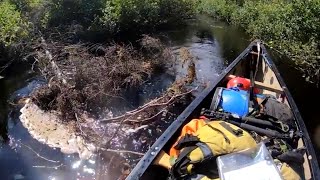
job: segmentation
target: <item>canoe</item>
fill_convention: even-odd
[[[254,86],[255,87],[261,90],[262,94],[269,94],[279,98],[290,107],[297,127],[303,135],[298,142],[298,147],[305,147],[306,151],[304,156],[303,175],[305,179],[320,179],[320,172],[319,167],[313,146],[307,131],[305,124],[293,99],[278,70],[267,52],[265,47],[261,41],[255,40],[224,70],[220,76],[198,95],[195,99],[177,118],[157,140],[149,150],[142,158],[130,173],[127,179],[131,180],[146,179],[166,179],[166,176],[169,176],[169,170],[159,165],[159,161],[164,161],[168,160],[163,154],[164,152],[168,153],[169,150],[176,141],[180,134],[182,127],[194,118],[199,117],[202,109],[210,107],[212,99],[216,89],[219,87],[223,87],[230,78],[238,76],[250,79],[250,69],[249,59],[253,57],[261,59],[256,67]]]

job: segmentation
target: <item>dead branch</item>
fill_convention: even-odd
[[[79,115],[85,111],[96,117],[109,106],[111,102],[118,98],[126,101],[123,95],[123,90],[127,88],[134,87],[144,84],[159,67],[163,67],[164,61],[169,60],[162,52],[162,48],[158,51],[142,49],[138,49],[132,45],[116,44],[107,45],[99,44],[67,44],[51,41],[46,42],[44,38],[41,38],[41,45],[37,49],[38,58],[39,64],[35,62],[34,66],[39,66],[39,69],[47,79],[50,79],[48,87],[57,87],[57,93],[53,94],[48,91],[44,91],[35,95],[33,99],[38,99],[37,104],[41,109],[48,110],[55,110],[61,113],[67,121],[76,120],[74,114],[77,113]],[[158,61],[154,61],[155,57]]]
[[[119,131],[122,126],[123,122],[124,124],[125,119],[123,119],[119,124],[119,125],[116,129],[112,136],[110,137],[106,143],[104,143],[104,146],[109,146],[109,145],[113,138],[117,135]],[[100,147],[102,143],[100,143],[99,145]]]
[[[52,59],[54,59],[51,52],[48,50],[48,46],[44,38],[42,36],[41,38],[41,44],[42,44],[45,51],[45,55],[46,57],[50,62],[52,68],[59,80],[61,80],[63,84],[66,84],[67,82],[62,72],[55,61]]]
[[[60,167],[64,166],[64,164],[61,164],[57,166],[33,166],[31,167],[37,168],[41,168],[54,169],[58,169]]]
[[[84,137],[88,137],[88,136],[82,129],[82,125],[80,123],[80,119],[78,117],[77,113],[75,113],[76,123],[81,133]]]
[[[147,121],[152,120],[158,116],[162,113],[166,111],[166,109],[163,109],[156,114],[151,117],[139,120],[135,120],[127,119],[123,122],[130,122],[141,123]]]
[[[61,161],[57,161],[46,158],[42,156],[34,150],[29,146],[24,144],[25,143],[20,142],[19,143],[27,148],[37,155],[38,157],[47,161],[55,163],[59,163]]]
[[[1,73],[7,68],[14,62],[14,59],[12,59],[7,63],[5,63],[7,64],[1,67],[0,68],[0,73]],[[1,78],[0,77],[0,79],[1,79]]]
[[[164,96],[160,98],[153,100],[145,105],[141,106],[143,107],[138,108],[135,110],[128,112],[123,115],[117,117],[106,119],[102,119],[101,122],[105,123],[114,122],[121,119],[125,118],[124,122],[132,122],[136,121],[136,120],[129,120],[137,114],[141,112],[146,110],[148,108],[158,106],[165,106],[171,104],[175,99],[186,95],[191,93],[192,92],[198,88],[196,88],[187,92],[179,94],[173,96],[166,102],[160,103],[156,103],[165,98],[164,97]],[[140,121],[138,121],[137,119],[138,122],[142,122]],[[158,115],[157,113],[156,115]]]
[[[31,68],[32,72],[34,72],[34,67],[36,63],[39,63],[39,60],[37,58],[33,58],[36,60],[32,63],[32,67]]]
[[[144,129],[148,127],[150,125],[142,125],[134,129],[130,129],[125,132],[129,133],[135,133],[142,129]]]
[[[107,149],[101,148],[101,150],[109,152],[120,153],[134,154],[135,155],[144,156],[144,153],[137,152],[128,150],[121,150]]]

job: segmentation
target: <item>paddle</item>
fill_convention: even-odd
[[[166,168],[169,169],[171,168],[170,160],[170,156],[164,151],[162,149],[156,158],[153,162],[154,165],[158,165]]]

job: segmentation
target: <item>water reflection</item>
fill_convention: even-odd
[[[88,179],[117,179],[122,174],[127,173],[131,166],[137,163],[141,157],[133,154],[102,152],[95,155],[87,160],[80,160],[78,156],[73,154],[69,155],[61,153],[59,149],[54,149],[33,139],[28,132],[22,125],[18,119],[19,113],[13,112],[13,116],[9,119],[9,127],[10,143],[1,146],[0,161],[0,165],[9,164],[7,167],[0,170],[4,179],[49,179],[53,180],[68,179],[77,179],[81,180]],[[194,86],[215,80],[225,66],[224,58],[222,58],[221,51],[222,47],[220,42],[212,27],[208,26],[208,21],[203,23],[192,22],[188,28],[176,31],[172,31],[167,35],[171,37],[173,49],[176,49],[175,53],[178,54],[179,48],[183,47],[188,48],[195,58],[196,74],[196,81],[191,85]],[[117,150],[129,150],[141,152],[146,152],[152,144],[172,122],[172,120],[165,120],[149,124],[145,127],[138,130],[134,129],[134,133],[126,132],[126,130],[120,130],[119,136],[115,137],[111,142],[111,147]],[[185,76],[187,72],[186,67],[182,68],[181,61],[177,60],[175,67],[176,76],[165,74],[155,77],[155,81],[151,82],[141,89],[137,96],[132,97],[129,102],[133,107],[142,104],[148,99],[156,97],[175,80]],[[13,97],[18,98],[25,94],[29,94],[29,90],[36,86],[32,84],[26,84],[25,88],[17,91],[13,93]],[[117,126],[117,125],[106,130],[112,132]],[[96,131],[105,131],[105,128],[96,128]],[[180,36],[173,35],[178,33]],[[16,85],[14,89],[18,89]]]
[[[132,165],[136,164],[140,157],[135,155],[105,152],[99,153],[86,160],[80,160],[78,156],[73,154],[69,155],[61,153],[59,149],[54,149],[42,144],[31,137],[27,130],[23,127],[18,118],[19,114],[13,110],[8,121],[3,122],[8,125],[8,132],[10,139],[9,143],[0,145],[0,169],[1,179],[23,179],[42,180],[47,179],[51,180],[74,179],[84,180],[91,179],[116,179],[129,168],[127,162]],[[202,18],[202,20],[191,22],[187,28],[166,33],[171,41],[177,55],[180,47],[187,47],[196,58],[195,62],[197,78],[196,83],[192,86],[214,80],[219,75],[224,68],[226,64],[230,62],[242,52],[249,42],[247,36],[236,27],[231,26],[218,22],[216,22],[209,18]],[[111,145],[117,149],[127,149],[140,152],[146,152],[153,143],[171,123],[169,120],[147,125],[140,129],[133,129],[129,131],[120,131],[120,135],[112,140]],[[0,81],[1,86],[0,91],[1,98],[0,107],[2,120],[7,116],[7,99],[15,101],[15,98],[20,98],[28,94],[40,81],[31,82],[26,80],[35,75],[28,73],[27,68],[23,71],[17,72],[8,76]],[[297,103],[306,121],[307,126],[312,127],[316,127],[318,114],[312,113],[317,111],[315,106],[308,105],[307,108],[301,107],[307,104],[304,91],[308,89],[312,94],[316,95],[317,90],[304,86],[297,86],[294,80],[298,79],[299,74],[295,74],[296,71],[288,70],[288,65],[280,62],[276,62],[279,66],[280,72],[286,72],[284,75],[285,80]],[[135,106],[142,104],[148,99],[156,97],[176,79],[186,75],[187,69],[182,67],[181,62],[178,60],[175,66],[176,71],[178,72],[176,77],[168,74],[164,74],[155,78],[154,82],[142,88],[137,95],[133,97],[128,104]],[[318,124],[318,128],[312,128],[310,134],[314,135],[314,142],[319,146],[320,128]],[[103,132],[105,128],[95,130]],[[20,90],[14,91],[22,87],[26,87]],[[17,75],[22,72],[26,72],[22,75]],[[116,126],[110,128],[115,130]]]

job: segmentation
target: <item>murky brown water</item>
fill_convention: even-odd
[[[101,167],[108,166],[109,161],[105,162],[99,156],[94,156],[88,160],[81,160],[75,155],[68,155],[61,153],[58,149],[53,149],[33,139],[19,121],[17,113],[10,113],[10,109],[7,102],[10,98],[16,98],[26,95],[35,87],[42,82],[37,79],[29,79],[36,75],[29,71],[30,65],[19,65],[20,69],[15,69],[9,70],[4,79],[0,79],[0,114],[1,122],[7,122],[8,126],[8,134],[10,139],[8,143],[0,145],[0,169],[1,179],[48,179],[52,180],[67,179],[97,179],[98,175],[101,171]],[[229,26],[225,24],[206,17],[201,17],[199,21],[190,22],[189,26],[183,29],[164,33],[170,40],[176,55],[181,47],[186,47],[196,57],[195,64],[197,77],[194,86],[214,80],[229,63],[244,50],[250,42],[248,36],[237,27]],[[311,138],[313,138],[316,146],[317,139],[320,135],[320,122],[317,113],[317,106],[310,104],[310,98],[316,102],[320,102],[319,90],[314,85],[306,83],[293,65],[283,58],[278,60],[274,59],[281,73],[301,112],[310,133]],[[146,100],[157,96],[164,90],[177,78],[183,77],[187,72],[187,68],[182,66],[178,60],[174,68],[178,74],[174,76],[167,74],[162,74],[156,77],[152,82],[141,88],[134,98],[131,98],[129,104],[131,108],[143,104]],[[129,143],[125,146],[121,146],[121,140],[119,144],[114,140],[114,146],[126,147],[132,150],[143,152],[147,151],[148,148],[161,132],[154,133],[151,129],[146,129],[142,132],[150,139],[147,143],[143,142],[136,136],[127,135]],[[164,130],[170,123],[158,125]],[[106,172],[110,174],[120,172]],[[115,166],[114,170],[119,171]],[[137,159],[137,157],[132,157],[132,159]]]

